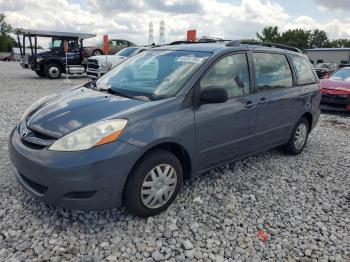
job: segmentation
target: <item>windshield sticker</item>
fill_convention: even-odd
[[[182,56],[176,59],[177,62],[194,63],[201,63],[205,58],[206,57],[202,57],[188,56]]]

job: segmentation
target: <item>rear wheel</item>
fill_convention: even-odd
[[[103,55],[103,54],[102,50],[97,49],[92,52],[92,56],[98,56]]]
[[[284,151],[289,154],[296,155],[300,154],[304,149],[307,143],[309,131],[310,129],[309,124],[306,118],[302,117],[299,121],[295,127],[288,142],[284,147]]]
[[[148,154],[139,162],[130,175],[125,188],[125,203],[128,210],[135,215],[144,217],[156,215],[158,213],[166,209],[174,200],[182,184],[183,178],[183,173],[181,164],[175,155],[165,150],[158,150]]]
[[[36,74],[40,77],[45,77],[46,76],[45,73],[39,70],[34,71],[36,72]]]
[[[45,74],[48,78],[53,79],[57,79],[61,77],[62,71],[61,67],[57,64],[55,63],[50,64],[46,65],[45,70]]]

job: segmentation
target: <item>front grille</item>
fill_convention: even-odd
[[[100,76],[96,73],[88,71],[86,74],[90,76],[92,76],[97,78]]]
[[[98,60],[94,59],[88,59],[87,63],[87,67],[90,69],[95,69],[95,70],[99,68]]]
[[[34,149],[41,149],[47,147],[51,145],[55,142],[55,138],[49,136],[28,128],[23,120],[20,124],[19,128],[19,132],[22,142],[29,147],[33,148]]]
[[[45,194],[45,193],[48,189],[49,188],[45,186],[37,183],[31,180],[20,173],[19,173],[21,177],[26,183],[29,186],[36,191],[41,194]]]

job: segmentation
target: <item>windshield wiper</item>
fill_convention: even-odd
[[[115,95],[131,99],[134,99],[134,97],[126,94],[124,93],[111,88],[107,88],[109,89],[104,89],[105,91]]]

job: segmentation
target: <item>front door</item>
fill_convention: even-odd
[[[68,59],[68,65],[81,65],[81,55],[79,43],[77,39],[69,39],[68,42],[68,51],[67,55]]]
[[[201,90],[214,87],[221,87],[226,89],[230,98],[226,103],[208,104],[200,104],[195,113],[196,142],[198,155],[197,159],[198,169],[203,170],[223,162],[229,161],[252,152],[255,150],[254,140],[257,108],[256,107],[256,96],[250,92],[250,78],[246,53],[231,54],[219,59],[209,70],[200,81],[197,87]]]
[[[300,109],[303,105],[303,101],[301,97],[300,89],[293,80],[293,76],[290,64],[285,54],[271,53],[252,53],[255,70],[256,88],[258,103],[258,112],[256,130],[256,140],[260,150],[267,149],[287,142],[300,114]]]

